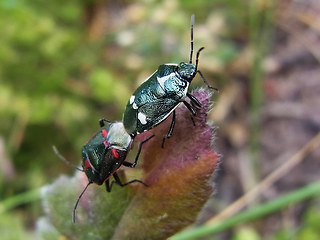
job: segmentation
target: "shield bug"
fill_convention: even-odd
[[[96,132],[82,148],[82,169],[74,166],[77,169],[85,173],[89,182],[79,196],[73,210],[73,222],[75,222],[76,209],[82,196],[90,184],[94,183],[98,185],[105,183],[106,190],[110,193],[113,183],[123,186],[136,182],[140,183],[147,186],[145,183],[139,180],[135,179],[125,183],[122,183],[116,171],[118,170],[121,165],[129,167],[135,167],[137,163],[143,144],[155,136],[153,135],[142,142],[141,141],[137,155],[133,163],[125,161],[127,155],[131,148],[133,139],[125,130],[122,122],[114,122],[104,119],[100,120],[100,130]],[[53,148],[58,157],[71,166],[71,163],[62,156],[54,146]],[[110,177],[113,176],[114,180],[110,182]],[[106,121],[109,125],[104,125]]]
[[[123,123],[126,131],[133,137],[143,132],[150,130],[165,120],[173,112],[173,116],[170,128],[167,134],[163,139],[162,146],[163,148],[165,139],[171,137],[175,123],[175,108],[181,103],[183,103],[195,117],[196,113],[195,108],[201,108],[200,102],[192,95],[188,91],[189,85],[194,78],[198,73],[206,85],[211,89],[218,90],[215,88],[210,86],[202,74],[198,69],[199,57],[200,53],[204,48],[202,47],[197,51],[195,64],[192,63],[193,55],[193,35],[194,15],[191,16],[191,46],[189,62],[182,62],[178,64],[166,64],[160,65],[156,71],[143,83],[139,86],[130,98],[127,104],[123,117]],[[186,101],[186,97],[190,99],[190,104]]]

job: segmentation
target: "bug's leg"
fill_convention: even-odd
[[[89,185],[93,183],[94,182],[90,182],[89,180],[89,182],[79,196],[74,207],[73,212],[73,222],[75,223],[76,214],[76,210],[78,206],[80,200],[82,196],[87,189]]]
[[[105,123],[110,123],[108,124],[115,123],[113,121],[106,119],[103,118],[99,120],[100,127],[101,127],[105,126]]]
[[[192,106],[198,109],[200,109],[202,105],[201,104],[197,98],[189,93],[187,93],[187,96],[190,100]],[[196,124],[192,116],[191,115],[191,119],[193,126],[196,126]]]
[[[105,182],[106,191],[109,192],[111,192],[112,187],[113,183],[113,180],[110,185],[109,179],[108,178]]]
[[[193,107],[200,109],[202,106],[201,104],[196,97],[195,97],[189,93],[186,94],[188,98],[189,98],[191,103]]]
[[[111,187],[113,182],[121,186],[122,187],[132,183],[137,182],[142,184],[147,187],[148,187],[148,185],[140,180],[136,179],[130,181],[125,183],[122,183],[119,177],[116,172],[113,175],[113,176],[115,180],[116,181],[112,181],[111,186],[109,187]]]
[[[191,120],[194,126],[196,126],[193,116],[196,116],[196,111],[194,109],[188,102],[184,101],[183,102],[190,112],[192,113]]]
[[[60,160],[61,160],[69,166],[74,168],[78,170],[79,171],[84,172],[84,170],[75,165],[69,161],[63,156],[61,155],[56,147],[57,146],[52,146],[54,152]]]
[[[196,126],[195,120],[194,120],[193,116],[190,116],[190,118],[192,122],[193,126]]]
[[[125,161],[123,163],[124,166],[131,167],[131,168],[135,167],[138,161],[139,157],[140,154],[142,149],[142,145],[148,141],[156,135],[153,135],[149,137],[140,143],[137,155],[135,159],[134,163],[132,163]]]
[[[211,89],[217,91],[218,91],[218,89],[214,87],[210,86],[206,79],[204,77],[202,73],[198,70],[197,69],[197,74],[198,72],[200,76],[209,89]]]
[[[183,102],[184,104],[192,114],[194,117],[196,115],[196,111],[194,109],[188,102],[184,101]]]
[[[175,113],[175,109],[173,112],[173,114],[172,121],[167,135],[163,137],[162,146],[160,147],[164,148],[164,144],[166,139],[169,139],[172,135],[175,124],[175,115],[176,117]]]

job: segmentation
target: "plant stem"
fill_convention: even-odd
[[[266,203],[256,207],[248,210],[233,217],[216,224],[212,225],[206,225],[202,226],[179,233],[168,239],[173,240],[195,239],[211,234],[215,234],[222,231],[230,228],[236,225],[257,219],[272,213],[291,204],[297,203],[306,199],[320,194],[320,180],[317,181],[299,189],[291,192],[274,200],[270,201]]]
[[[259,167],[260,143],[261,121],[261,109],[263,101],[263,87],[262,80],[264,72],[263,71],[263,61],[269,48],[271,31],[272,27],[271,22],[273,10],[273,1],[265,0],[253,0],[250,2],[249,13],[249,26],[250,28],[249,43],[252,53],[252,66],[249,74],[250,104],[250,137],[249,142],[250,150],[251,168],[252,176],[247,185],[248,189],[255,185],[259,178]]]
[[[29,203],[38,200],[40,197],[40,189],[35,189],[33,190],[19,194],[4,200],[0,202],[0,214],[11,209],[23,204]]]

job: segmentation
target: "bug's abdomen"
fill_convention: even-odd
[[[127,104],[123,117],[123,123],[126,130],[128,134],[132,135],[136,135],[138,131],[141,134],[141,130],[137,129],[139,119],[144,123],[144,116],[146,116],[145,120],[150,119],[151,112],[143,112],[141,116],[139,113],[139,109],[145,105],[152,104],[156,104],[157,101],[162,98],[167,94],[159,84],[157,80],[157,71],[152,76],[137,89],[130,98]]]
[[[140,107],[134,111],[132,110],[124,113],[127,114],[131,114],[131,116],[127,122],[124,119],[124,124],[129,134],[136,135],[143,132],[147,131],[153,128],[159,124],[167,118],[173,110],[177,107],[180,102],[170,98],[161,98],[145,104]],[[125,122],[129,125],[127,128]]]

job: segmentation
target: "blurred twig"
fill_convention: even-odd
[[[211,225],[223,220],[233,215],[242,209],[246,205],[251,202],[255,200],[259,194],[265,191],[273,184],[282,177],[292,170],[292,168],[299,164],[305,157],[317,148],[320,144],[320,132],[305,145],[295,154],[289,159],[276,169],[270,174],[261,182],[241,197],[219,214],[206,222],[207,225]]]
[[[319,17],[318,15],[314,16],[315,15],[311,15],[311,16],[307,14],[297,13],[296,16],[297,19],[315,30],[319,33],[320,33],[320,25],[319,21],[315,21],[314,17]]]
[[[247,183],[242,185],[252,188],[260,178],[259,177],[259,167],[260,141],[261,119],[261,108],[263,100],[263,94],[262,79],[264,74],[262,64],[270,45],[270,37],[272,30],[272,26],[271,21],[274,7],[273,6],[273,1],[265,0],[255,1],[257,0],[251,0],[249,7],[249,34],[249,45],[252,53],[251,66],[249,75],[250,97],[250,130],[249,146],[250,155],[247,174]]]
[[[228,219],[219,222],[212,225],[206,225],[202,226],[182,232],[170,238],[170,240],[175,240],[198,239],[208,235],[217,233],[230,228],[238,224],[250,221],[259,218],[276,211],[289,205],[289,204],[293,204],[306,199],[320,194],[320,182],[319,180],[315,182],[301,188],[295,191],[289,193],[276,199],[260,205],[256,207],[249,209],[246,211]]]
[[[277,25],[282,29],[293,36],[295,38],[296,38],[299,43],[304,46],[313,57],[320,63],[320,54],[317,48],[316,50],[313,46],[314,44],[308,40],[305,36],[301,35],[301,33],[296,31],[293,27],[288,24],[280,22],[278,22]]]

